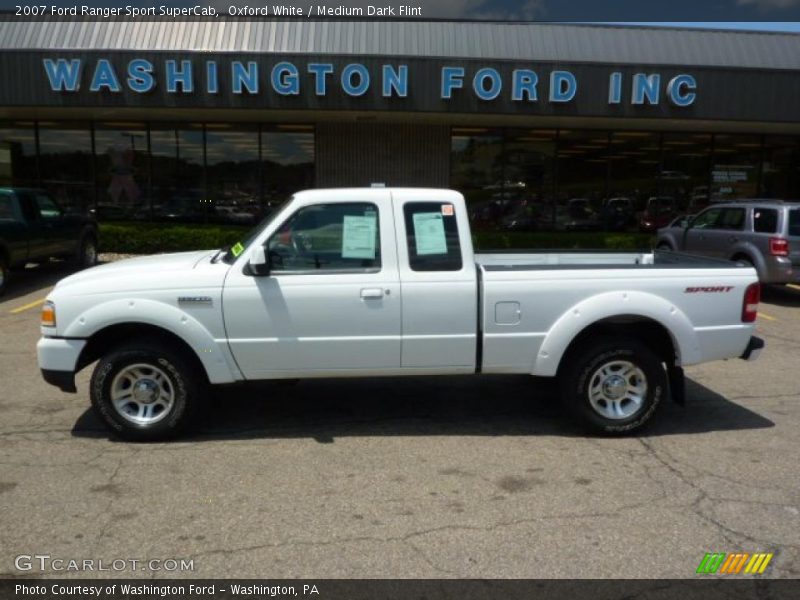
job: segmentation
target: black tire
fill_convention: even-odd
[[[668,251],[673,251],[671,245],[665,242],[660,242],[656,247],[657,250]]]
[[[633,432],[640,428],[651,418],[667,391],[667,376],[661,360],[649,347],[635,339],[603,337],[584,344],[577,350],[564,357],[565,365],[559,375],[560,394],[563,402],[574,416],[585,426],[595,431],[608,434],[624,434]],[[621,392],[613,387],[619,380],[612,377],[618,374],[627,385],[631,382],[641,383],[640,373],[644,377],[646,392],[639,396],[639,405],[632,399],[638,396],[626,392],[621,400],[609,402],[606,398],[590,400],[590,386],[599,382],[608,382],[609,387],[594,385],[595,389],[602,390],[603,397],[609,390],[609,397]],[[625,381],[623,366],[617,373],[612,370],[622,363],[632,365],[639,371]],[[611,374],[605,378],[599,371],[606,366]],[[600,411],[616,412],[613,418],[603,415]]]
[[[97,238],[92,233],[87,233],[81,238],[77,252],[74,257],[74,266],[80,269],[89,268],[97,264],[98,256]]]
[[[10,275],[10,269],[7,261],[4,256],[0,256],[0,297],[4,294],[8,287],[8,283]]]
[[[207,387],[204,373],[198,381],[197,367],[181,353],[166,346],[160,346],[144,341],[134,341],[114,349],[100,359],[91,378],[90,391],[92,407],[115,435],[130,441],[157,441],[171,439],[181,434],[190,426],[204,399]],[[135,365],[148,365],[150,381],[167,379],[169,384],[163,384],[164,388],[172,393],[172,402],[154,415],[152,422],[136,422],[134,416],[125,417],[112,400],[112,386],[119,391],[128,378],[121,374]],[[135,411],[135,399],[124,408],[128,411]],[[140,368],[139,372],[148,374],[148,368]],[[133,396],[133,382],[129,388]]]

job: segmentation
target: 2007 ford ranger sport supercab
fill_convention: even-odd
[[[97,267],[65,278],[53,290],[43,308],[38,358],[45,381],[75,393],[74,374],[97,360],[90,386],[92,405],[114,433],[131,440],[151,440],[173,436],[187,425],[211,384],[270,379],[461,374],[525,374],[558,378],[562,400],[586,424],[603,432],[630,432],[645,424],[666,394],[683,402],[682,366],[735,357],[754,359],[764,343],[752,335],[760,295],[755,271],[749,266],[667,252],[474,254],[464,198],[450,190],[368,188],[305,191],[298,193],[242,241],[227,249],[135,258]]]

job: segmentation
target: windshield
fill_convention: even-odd
[[[232,264],[242,253],[246,251],[263,229],[274,220],[284,207],[293,197],[277,206],[255,226],[239,241],[226,248],[221,258],[222,262],[228,264]]]

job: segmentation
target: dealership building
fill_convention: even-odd
[[[46,187],[68,210],[94,210],[100,219],[249,224],[296,190],[313,187],[373,185],[453,187],[465,193],[475,227],[491,230],[647,230],[642,213],[665,217],[698,210],[715,201],[752,197],[800,199],[800,38],[798,34],[594,25],[408,21],[250,20],[217,19],[186,22],[108,20],[104,21],[0,22],[0,185]]]

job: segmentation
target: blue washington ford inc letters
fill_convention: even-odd
[[[215,59],[196,64],[191,60],[164,60],[159,73],[152,61],[137,57],[128,62],[124,73],[120,73],[108,59],[99,59],[86,69],[82,59],[48,58],[42,61],[51,90],[57,92],[79,92],[84,79],[88,81],[90,93],[122,93],[125,88],[137,94],[147,94],[158,86],[157,74],[168,94],[194,94],[197,81],[202,81],[201,92],[212,95],[219,94],[223,80],[234,95],[259,95],[265,86],[273,93],[283,96],[298,96],[305,85],[318,97],[327,97],[331,80],[337,76],[342,93],[353,98],[363,96],[373,89],[373,75],[379,79],[373,91],[385,98],[409,96],[409,67],[405,64],[383,64],[375,75],[361,63],[349,63],[337,73],[333,63],[314,62],[307,64],[304,73],[292,62],[281,61],[262,71],[264,64],[254,61],[232,61],[221,66]],[[496,68],[481,67],[468,74],[463,66],[443,66],[440,71],[439,98],[445,101],[469,92],[482,101],[490,102],[504,94],[514,102],[539,102],[540,75],[532,69],[514,69],[508,82]],[[697,82],[691,74],[678,74],[666,80],[658,73],[635,73],[627,78],[620,72],[611,72],[608,79],[608,105],[622,104],[625,99],[632,105],[659,105],[663,96],[674,106],[686,108],[696,101]],[[570,70],[553,70],[544,78],[547,82],[545,98],[550,103],[570,103],[579,92],[579,81]]]

